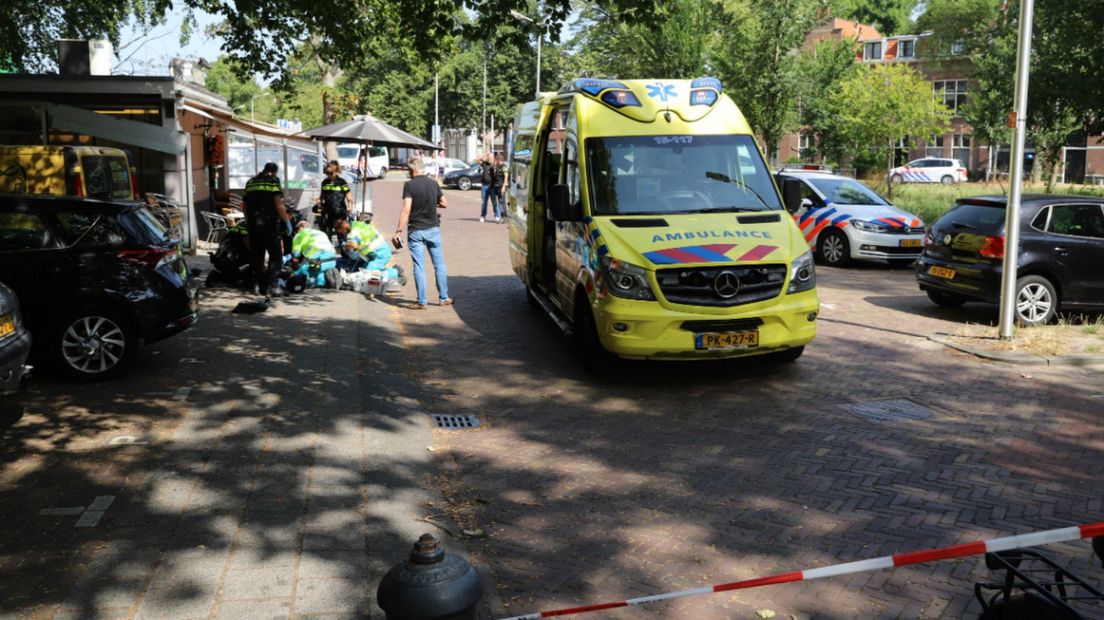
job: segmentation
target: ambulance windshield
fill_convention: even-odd
[[[782,206],[770,175],[752,137],[747,135],[718,135],[712,136],[665,135],[594,138],[585,140],[592,214],[596,215],[765,211],[781,210]]]

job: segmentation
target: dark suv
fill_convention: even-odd
[[[190,277],[176,240],[172,239],[158,219],[141,205],[113,203],[77,198],[0,195],[0,278],[18,294],[25,320],[34,336],[36,352],[68,375],[82,379],[105,379],[116,375],[133,356],[139,340],[151,343],[183,330],[196,322],[198,310],[197,285]]]
[[[1104,199],[1078,196],[1025,195],[1022,200],[1016,295],[1016,317],[1021,324],[1032,325],[1049,322],[1058,310],[1099,310],[1104,308]],[[1007,198],[1002,195],[961,199],[929,228],[923,253],[917,262],[916,275],[919,285],[935,304],[954,308],[970,300],[999,303],[1005,244],[1005,214]]]

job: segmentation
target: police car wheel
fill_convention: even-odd
[[[954,183],[954,178],[948,175],[946,175],[941,178],[941,183],[944,185],[950,185]]]
[[[60,371],[72,378],[84,381],[96,381],[109,379],[118,375],[132,358],[137,345],[137,335],[131,321],[119,311],[105,306],[74,309],[65,314],[57,324],[51,343],[51,348],[55,364]]]
[[[847,265],[851,261],[849,243],[845,234],[837,229],[833,228],[828,228],[819,236],[817,244],[817,255],[824,264],[831,266],[838,267]]]
[[[893,184],[899,184],[903,183],[904,180],[901,174],[894,174],[891,180]]]
[[[469,190],[472,186],[472,180],[468,177],[460,177],[457,181],[457,185],[458,189],[465,191]]]

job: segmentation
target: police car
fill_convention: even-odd
[[[895,207],[869,188],[853,179],[817,169],[783,169],[777,173],[779,186],[788,178],[801,181],[801,206],[793,215],[807,242],[822,263],[831,266],[843,266],[854,260],[884,260],[895,266],[908,266],[922,253],[925,228],[920,217]]]
[[[915,182],[920,183],[941,183],[945,185],[967,181],[967,170],[958,159],[934,158],[923,158],[909,162],[904,166],[893,168],[890,172],[890,176],[893,183]]]

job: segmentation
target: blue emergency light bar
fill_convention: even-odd
[[[723,92],[722,85],[719,79],[711,77],[701,77],[703,78],[698,78],[692,81],[691,86],[692,89],[712,88],[719,92]]]
[[[690,104],[693,106],[705,105],[706,106],[712,106],[718,99],[717,91],[710,89],[697,89],[690,92]]]
[[[614,80],[587,78],[582,78],[574,81],[572,86],[574,90],[578,90],[583,92],[592,96],[596,96],[604,90],[613,89],[627,89],[626,85],[618,81]]]
[[[641,103],[634,93],[628,90],[607,90],[601,97],[601,101],[617,109],[628,106],[635,106],[640,107]]]

